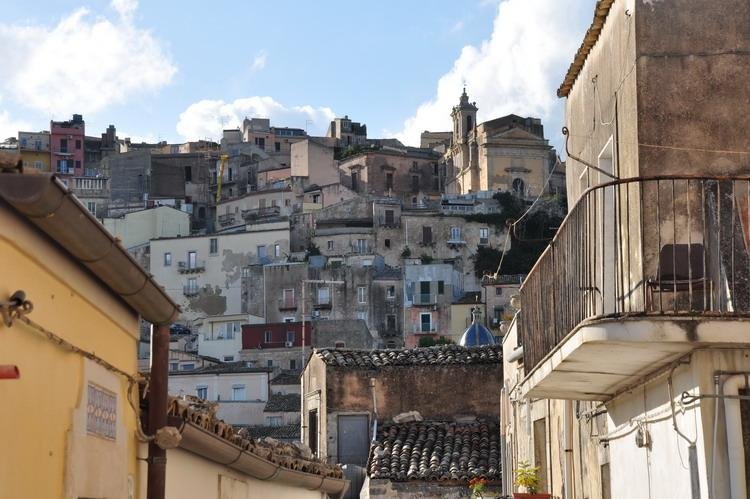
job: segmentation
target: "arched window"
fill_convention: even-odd
[[[472,116],[467,116],[467,133],[471,131],[472,127]]]
[[[512,185],[512,189],[514,194],[521,197],[525,195],[525,184],[523,180],[519,178],[517,178],[513,180]]]
[[[199,207],[198,214],[198,215],[200,219],[204,219],[205,217],[205,207]]]

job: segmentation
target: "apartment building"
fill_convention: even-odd
[[[50,172],[50,131],[30,132],[18,131],[18,148],[25,172]]]
[[[741,2],[731,0],[683,2],[668,0],[648,4],[629,0],[599,0],[592,24],[557,93],[566,99],[566,125],[568,132],[567,188],[571,206],[565,222],[520,288],[520,310],[503,342],[504,477],[509,492],[512,471],[523,460],[541,467],[540,489],[558,496],[582,498],[703,497],[747,497],[748,380],[750,352],[746,321],[750,314],[748,205],[750,156],[740,152],[750,148],[744,124],[748,124],[746,80],[750,77],[748,26],[750,14]]]
[[[188,325],[199,317],[242,313],[241,298],[241,282],[244,269],[253,264],[283,260],[289,249],[289,225],[286,221],[254,225],[241,232],[197,236],[155,239],[151,241],[150,270],[174,300],[181,304],[184,319]]]

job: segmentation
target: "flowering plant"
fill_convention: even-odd
[[[472,497],[482,498],[488,482],[486,478],[475,477],[469,481],[469,487],[472,492]]]

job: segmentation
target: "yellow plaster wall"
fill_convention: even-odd
[[[137,486],[136,461],[135,416],[126,399],[128,384],[122,377],[115,375],[77,354],[64,350],[17,320],[10,329],[0,323],[0,364],[16,364],[20,370],[20,380],[0,380],[0,439],[3,451],[0,455],[0,498],[17,498],[100,497],[124,498],[135,497],[127,491]],[[0,204],[0,300],[6,300],[15,290],[22,289],[34,306],[30,318],[76,345],[92,352],[128,373],[137,373],[136,348],[138,317],[86,271],[50,241]],[[87,386],[90,382],[115,393],[117,398],[117,425],[115,442],[86,434]]]

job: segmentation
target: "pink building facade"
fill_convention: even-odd
[[[75,113],[70,121],[51,121],[50,126],[50,140],[51,170],[59,174],[68,175],[83,176],[84,168],[84,151],[85,123],[81,115]]]

